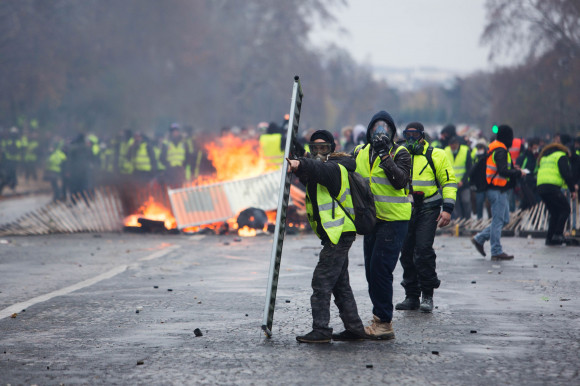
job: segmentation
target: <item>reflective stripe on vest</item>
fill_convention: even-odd
[[[356,171],[364,177],[369,179],[371,190],[374,196],[377,218],[386,221],[405,221],[410,219],[411,215],[411,204],[408,199],[405,189],[395,189],[388,180],[383,170],[380,166],[380,161],[379,157],[376,158],[371,169],[370,164],[370,145],[365,146],[361,149],[362,144],[356,148],[360,150],[357,155],[356,162],[357,166]],[[407,151],[405,147],[399,146],[391,156],[395,158],[399,151]]]
[[[142,142],[137,150],[135,155],[134,164],[135,170],[140,171],[152,171],[151,161],[147,149],[147,142]]]
[[[443,149],[433,148],[431,155],[435,173],[429,164],[426,155],[429,145],[426,140],[424,144],[423,156],[416,155],[412,155],[412,160],[413,164],[412,169],[413,174],[411,183],[414,191],[418,191],[423,192],[425,198],[423,203],[427,203],[442,199],[444,203],[455,204],[455,200],[457,191],[457,186],[455,174],[451,166],[451,163],[447,154]],[[442,192],[438,192],[437,182],[437,178],[441,186]]]
[[[453,167],[455,172],[455,176],[457,180],[461,180],[466,172],[466,165],[469,149],[466,145],[460,145],[458,150],[457,155],[454,156],[450,146],[445,147],[445,152],[449,161]]]
[[[39,145],[39,142],[35,140],[29,140],[26,149],[25,157],[24,160],[28,162],[34,162],[38,159],[36,151]]]
[[[133,171],[133,165],[131,161],[128,156],[129,149],[134,142],[134,138],[130,138],[130,139],[126,141],[122,141],[119,146],[119,155],[118,159],[119,165],[118,164],[120,173],[125,174],[131,174]]]
[[[262,152],[263,157],[267,159],[269,163],[279,165],[283,163],[284,152],[281,148],[282,135],[278,133],[272,134],[264,134],[260,136],[259,141]]]
[[[343,232],[356,231],[354,224],[346,215],[340,206],[334,201],[327,188],[320,184],[317,184],[317,203],[321,224],[329,239],[333,244],[337,244]],[[339,194],[336,198],[340,203],[351,215],[354,220],[354,209],[350,192],[348,176],[348,172],[344,166],[339,164],[341,172],[341,188]],[[317,233],[317,223],[314,219],[312,203],[307,192],[306,199],[306,209],[309,222],[312,228],[319,238],[323,237]]]
[[[176,146],[173,142],[169,141],[167,145],[168,146],[167,151],[167,161],[171,167],[184,166],[186,157],[186,150],[183,141],[180,141]]]
[[[111,173],[114,171],[114,152],[112,148],[105,148],[101,153],[100,151],[101,169],[104,171]]]
[[[539,160],[540,164],[537,176],[537,185],[548,184],[554,185],[560,187],[564,187],[566,184],[560,173],[558,162],[560,158],[566,156],[566,153],[562,151],[556,151],[546,156],[544,156]]]
[[[160,156],[161,158],[161,154],[162,148],[161,150],[161,145],[157,145],[153,147],[154,152],[157,162],[157,169],[160,170],[165,170],[165,166],[161,161]]]
[[[500,187],[506,186],[509,179],[499,175],[496,164],[495,159],[495,152],[493,155],[487,158],[486,169],[486,179],[488,184]],[[492,152],[495,148],[502,148],[507,151],[507,147],[501,142],[495,140],[489,145],[489,149],[488,153]],[[511,169],[511,156],[509,152],[507,152],[507,164],[508,169]]]
[[[59,173],[62,171],[62,164],[67,158],[65,154],[65,153],[60,150],[55,150],[55,151],[51,153],[47,160],[46,169],[48,171]]]
[[[22,156],[21,151],[23,144],[22,140],[18,139],[14,140],[15,139],[7,139],[2,141],[2,147],[6,160],[15,161],[22,161]],[[10,151],[14,150],[14,146],[16,149],[14,154]]]

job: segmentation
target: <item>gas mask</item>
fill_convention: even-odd
[[[391,140],[390,136],[388,132],[387,126],[383,125],[381,125],[377,127],[373,134],[371,139],[372,139],[373,142],[384,137],[387,137],[389,141]]]
[[[412,155],[418,155],[423,154],[424,146],[421,142],[423,138],[423,133],[419,131],[415,130],[406,130],[403,133],[406,141],[405,146],[409,151]]]
[[[310,152],[312,155],[314,159],[321,161],[327,161],[329,154],[330,156],[331,150],[331,144],[326,142],[313,142],[309,143]]]

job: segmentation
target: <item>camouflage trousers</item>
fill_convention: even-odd
[[[335,299],[335,303],[339,310],[339,315],[346,329],[358,333],[364,333],[364,326],[359,316],[355,299],[349,282],[348,265],[348,252],[356,236],[352,234],[343,234],[338,244],[334,245],[330,242],[325,243],[319,257],[319,261],[313,273],[312,284],[313,293],[311,297],[311,304],[313,319],[313,329],[328,335],[332,335],[332,328],[329,327],[331,294]]]

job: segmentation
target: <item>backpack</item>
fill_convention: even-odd
[[[376,221],[376,211],[374,199],[374,195],[372,194],[368,180],[364,178],[357,172],[348,172],[348,176],[350,188],[350,192],[354,209],[355,218],[353,219],[349,212],[345,209],[335,197],[332,198],[339,205],[346,215],[354,224],[358,234],[363,235],[371,233],[375,227]]]
[[[487,160],[497,149],[497,148],[490,152],[484,157],[479,158],[472,168],[469,174],[469,182],[470,186],[474,187],[477,192],[482,192],[487,190],[488,186],[486,175]]]

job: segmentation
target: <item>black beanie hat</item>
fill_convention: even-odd
[[[442,134],[446,134],[447,136],[447,138],[452,138],[450,137],[456,136],[456,129],[455,125],[451,124],[448,124],[442,128],[441,133]]]
[[[424,125],[419,122],[412,122],[408,124],[405,129],[406,130],[410,128],[412,128],[416,129],[421,132],[424,132]]]
[[[325,130],[317,130],[317,131],[313,133],[310,139],[310,142],[314,142],[317,139],[322,139],[326,142],[330,143],[331,145],[331,152],[334,152],[336,145],[334,139],[334,137],[329,131]]]
[[[498,127],[498,131],[496,139],[506,145],[506,147],[510,148],[512,144],[514,136],[513,131],[511,127],[507,125],[501,125]]]

